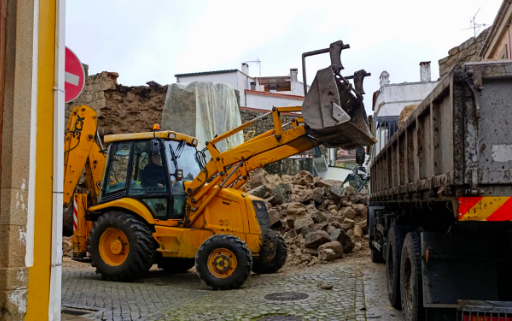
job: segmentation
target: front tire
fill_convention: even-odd
[[[406,235],[404,242],[401,258],[400,278],[401,282],[401,302],[403,315],[405,321],[420,321],[424,320],[423,294],[422,289],[421,241],[417,232],[411,232]]]
[[[388,297],[392,306],[397,309],[401,309],[400,282],[400,273],[401,255],[404,237],[404,233],[401,227],[393,225],[388,233],[387,241],[386,262],[387,287],[388,291]]]
[[[239,238],[233,235],[225,234],[218,234],[210,237],[203,242],[196,254],[195,265],[197,273],[201,280],[207,285],[211,287],[215,290],[222,290],[237,289],[246,281],[250,274],[253,262],[251,253],[246,244]]]
[[[274,257],[270,262],[262,263],[257,260],[254,260],[252,271],[258,274],[270,274],[275,273],[284,266],[287,258],[287,250],[286,243],[283,237],[279,235],[277,240],[276,253]]]
[[[88,251],[91,255],[92,262],[92,266],[96,268],[96,273],[100,273],[102,277],[107,280],[118,281],[126,281],[136,279],[148,272],[153,263],[156,249],[151,230],[149,226],[134,215],[119,211],[111,211],[100,216],[94,224],[88,242]]]

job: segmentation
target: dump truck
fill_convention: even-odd
[[[170,130],[161,131],[156,125],[151,132],[108,135],[103,138],[109,150],[103,148],[97,134],[97,116],[94,110],[85,105],[74,107],[69,118],[65,139],[65,168],[64,207],[72,206],[73,246],[73,260],[91,263],[104,279],[120,281],[129,280],[144,275],[155,262],[164,270],[172,273],[183,272],[194,266],[201,280],[214,289],[221,290],[239,288],[253,271],[259,273],[275,273],[284,265],[287,255],[286,245],[283,238],[269,227],[269,218],[264,201],[247,193],[244,189],[250,181],[250,172],[267,164],[313,148],[321,144],[351,148],[376,142],[369,130],[361,92],[363,78],[367,73],[363,71],[354,76],[354,85],[339,73],[343,68],[340,57],[342,50],[349,46],[338,40],[325,49],[304,54],[302,58],[321,53],[330,53],[331,65],[319,71],[302,106],[274,108],[270,111],[206,142],[206,148],[198,152],[196,138]],[[216,147],[217,143],[247,128],[265,117],[272,117],[274,128],[222,153]],[[76,192],[76,185],[85,167],[89,193]],[[291,124],[281,124],[281,112],[299,113]]]
[[[397,131],[372,161],[370,167],[371,180],[369,198],[368,223],[372,262],[386,262],[387,291],[390,302],[396,308],[401,308],[406,321],[433,320],[495,320],[512,321],[512,315],[512,261],[512,62],[506,61],[468,63],[457,65],[439,83]]]

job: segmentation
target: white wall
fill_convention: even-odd
[[[277,107],[298,106],[302,106],[303,99],[296,98],[290,97],[290,98],[279,96],[274,96],[264,95],[248,92],[246,95],[246,106],[243,107],[248,107],[260,109],[271,110],[273,106]]]
[[[375,109],[375,116],[399,116],[400,113],[405,106],[410,104],[419,103],[434,89],[438,82],[421,83],[417,83],[410,83],[386,85],[380,88],[380,92],[376,100]]]
[[[344,181],[349,174],[353,172],[353,171],[347,169],[336,167],[327,167],[327,170],[325,171],[318,172],[319,176],[323,179],[335,180]]]

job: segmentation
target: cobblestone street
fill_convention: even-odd
[[[277,320],[276,316],[288,316],[287,320],[367,320],[363,271],[365,265],[371,264],[367,258],[352,258],[343,259],[337,262],[303,269],[287,268],[278,274],[270,275],[252,275],[241,289],[221,292],[209,290],[191,270],[187,274],[167,275],[157,270],[151,271],[148,277],[136,282],[125,283],[102,281],[90,266],[67,261],[63,264],[63,320],[76,320],[69,317],[70,312],[86,313],[82,318],[96,320]],[[368,319],[381,318],[379,311],[373,310]],[[333,285],[331,290],[320,289],[320,285]],[[297,294],[295,300],[287,300],[291,292]],[[267,295],[282,293],[278,297],[272,299]],[[391,320],[383,316],[382,320]]]

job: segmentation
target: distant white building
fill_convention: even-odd
[[[279,107],[292,106],[301,106],[304,99],[304,94],[303,83],[297,80],[298,71],[296,68],[292,68],[289,75],[281,76],[259,77],[253,77],[249,75],[249,68],[247,63],[242,63],[241,70],[235,69],[190,73],[176,74],[177,83],[186,83],[196,81],[208,81],[227,84],[239,91],[240,95],[240,103],[241,107],[246,107],[267,110],[271,110],[273,106]]]
[[[373,149],[373,155],[377,155],[387,142],[397,130],[399,116],[404,107],[408,105],[421,103],[426,97],[435,87],[439,83],[436,81],[431,81],[431,75],[430,62],[420,62],[420,82],[391,84],[389,79],[390,75],[387,71],[383,71],[380,76],[380,89],[373,94],[373,110],[374,134],[378,142]]]

